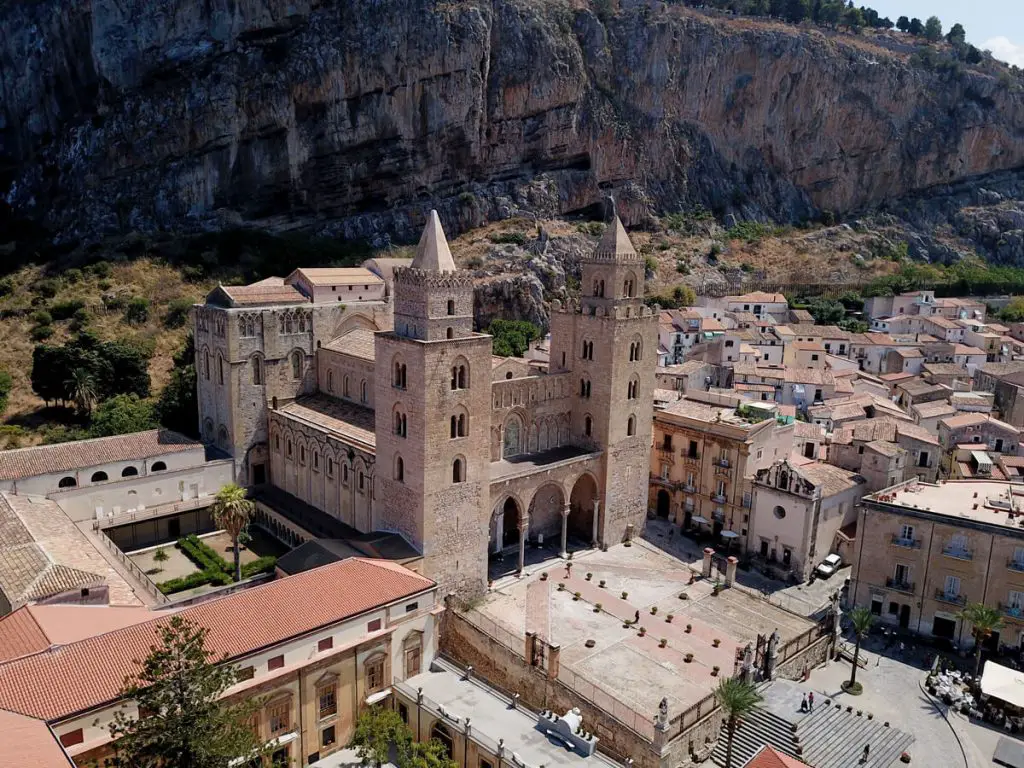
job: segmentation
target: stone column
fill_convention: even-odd
[[[519,524],[519,532],[520,536],[519,547],[519,554],[517,575],[522,575],[525,567],[525,553],[528,530],[528,520],[522,520]]]
[[[561,513],[562,520],[561,525],[561,544],[560,557],[565,560],[568,557],[567,548],[567,524],[568,518],[571,512],[571,505],[567,503],[563,507]]]
[[[592,541],[591,542],[592,546],[597,547],[598,543],[598,525],[600,509],[600,505],[601,503],[599,499],[593,499]]]
[[[547,670],[547,675],[548,679],[553,680],[557,679],[560,667],[560,645],[553,643],[548,645]]]
[[[735,581],[738,559],[734,556],[729,556],[727,559],[727,563],[725,577],[725,584],[727,587],[731,587]]]
[[[702,576],[705,578],[710,578],[712,573],[712,560],[714,553],[714,549],[710,547],[706,547],[703,551]]]

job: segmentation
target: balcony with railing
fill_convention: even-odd
[[[913,594],[915,586],[913,582],[909,582],[892,578],[886,578],[886,588]]]
[[[697,487],[683,482],[682,486],[682,490],[687,493],[697,493]]]
[[[1024,621],[1024,607],[1016,604],[1009,604],[999,603],[999,609],[1001,613],[1010,618],[1020,621]]]
[[[710,494],[711,500],[716,503],[725,503],[727,499],[726,495],[719,493],[716,491]]]
[[[687,453],[683,457],[683,461],[688,464],[700,465],[700,455]]]
[[[728,469],[731,465],[730,460],[726,457],[721,457],[715,461],[716,466]]]
[[[673,488],[675,484],[673,482],[669,477],[653,473],[650,473],[650,482],[659,485],[669,488]]]
[[[720,476],[727,477],[731,477],[731,469],[728,467],[724,467],[716,464],[714,471],[715,474]]]
[[[919,539],[905,537],[895,534],[891,538],[891,544],[899,547],[911,549],[921,549],[921,540]]]
[[[935,589],[935,599],[939,601],[956,605],[966,605],[967,600],[966,595],[950,593],[943,589]]]
[[[1007,568],[1011,570],[1020,572],[1024,572],[1024,559],[1011,558],[1007,560]]]
[[[944,546],[942,551],[945,556],[960,560],[966,560],[968,561],[973,559],[973,553],[968,549],[964,547],[952,545]]]

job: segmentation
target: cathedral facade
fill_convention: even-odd
[[[528,542],[564,555],[568,547],[618,543],[643,528],[646,513],[658,315],[642,303],[645,266],[617,217],[609,224],[594,253],[583,261],[580,301],[552,308],[550,358],[545,370],[493,355],[491,337],[473,330],[473,276],[456,267],[436,212],[431,211],[413,260],[375,260],[358,269],[304,269],[247,286],[218,286],[194,312],[200,424],[203,439],[233,456],[240,485],[275,487],[360,531],[397,532],[423,556],[423,572],[447,589],[473,595],[486,587],[489,557],[505,554],[523,567]]]

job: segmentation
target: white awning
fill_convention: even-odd
[[[702,524],[707,524],[708,520],[703,517],[698,515],[699,516],[694,516],[690,518],[691,523]]]
[[[367,696],[365,700],[366,704],[371,706],[386,699],[392,692],[390,687]]]
[[[722,538],[737,538],[741,535],[734,531],[729,530],[725,530],[720,533]]]
[[[1014,670],[991,661],[986,661],[981,680],[982,693],[1018,707],[1024,708],[1024,673]]]

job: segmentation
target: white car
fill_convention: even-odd
[[[836,554],[830,554],[816,567],[816,573],[823,578],[831,577],[842,565],[842,560],[840,556]]]

